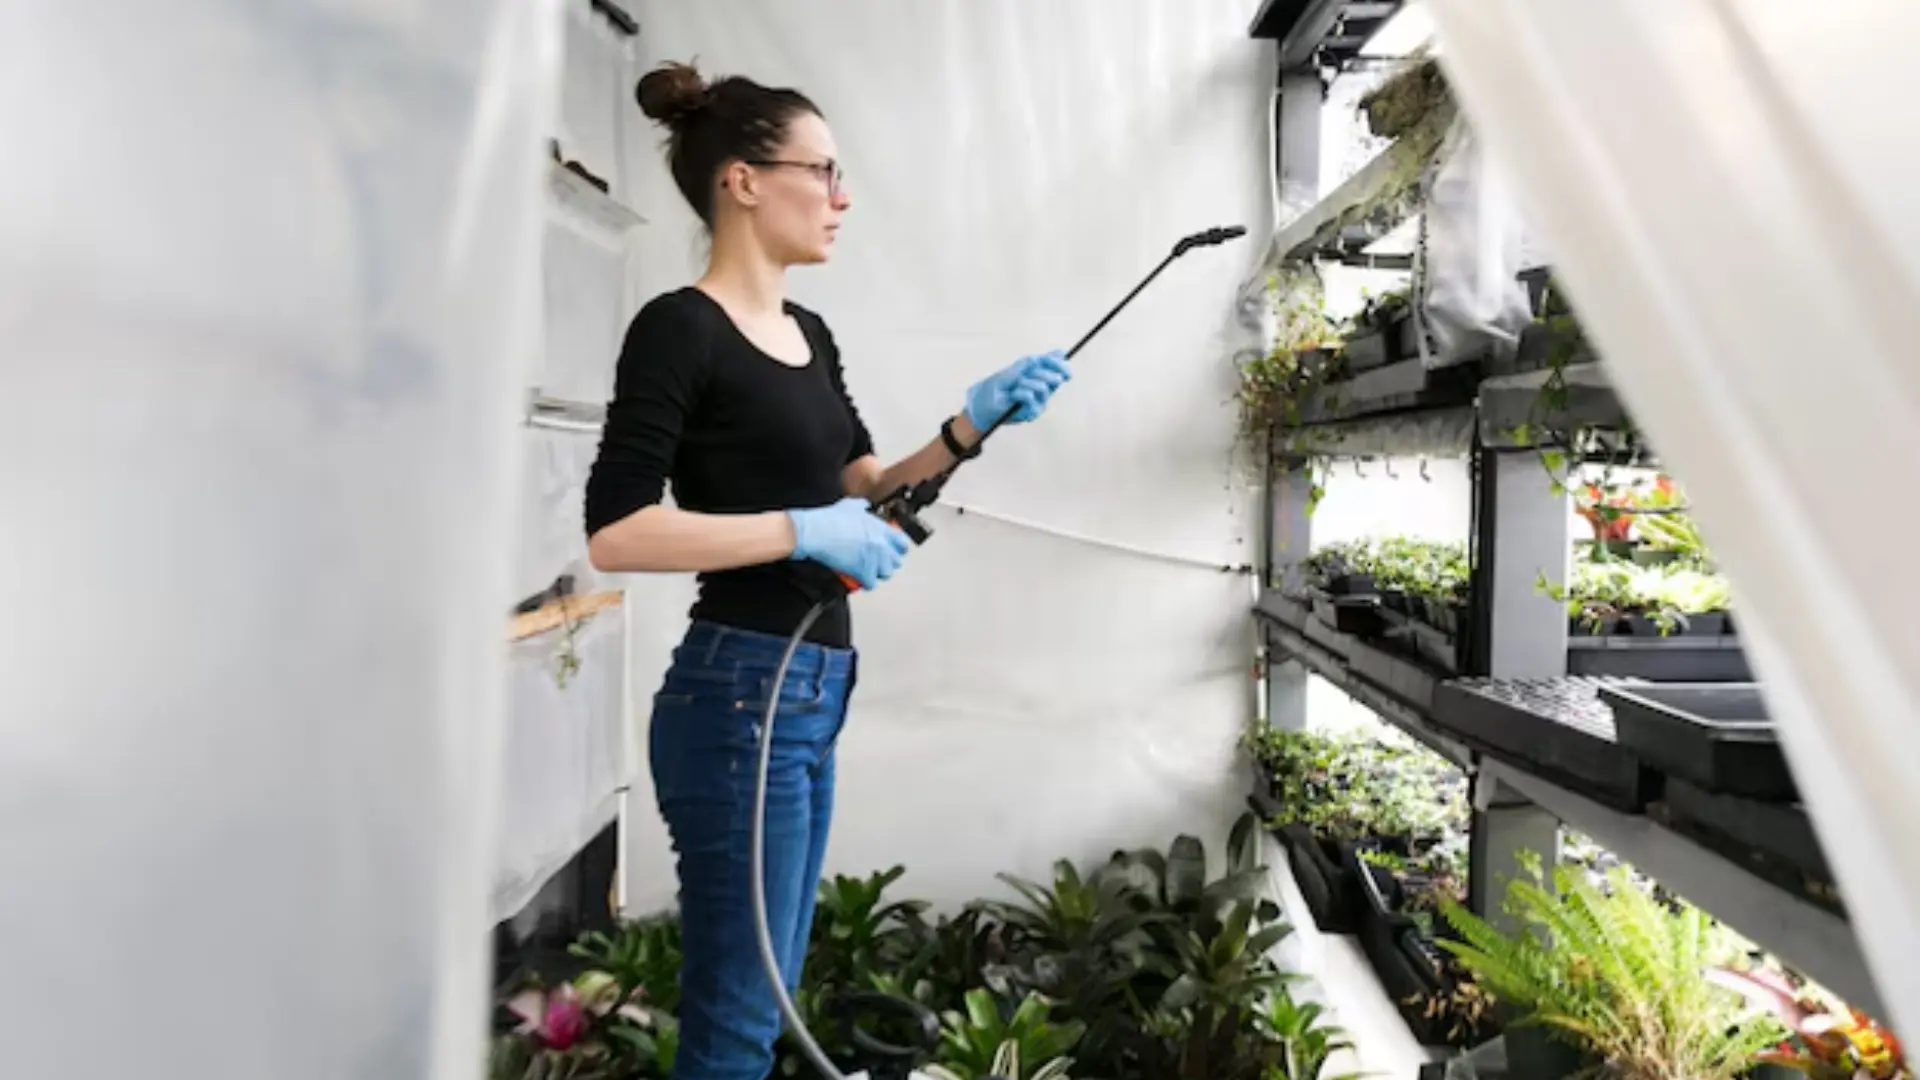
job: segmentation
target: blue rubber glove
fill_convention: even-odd
[[[1019,406],[1008,423],[1024,423],[1039,418],[1053,393],[1072,376],[1070,366],[1063,350],[1056,350],[1048,353],[1026,357],[973,385],[968,392],[965,408],[967,418],[977,430],[984,432],[1012,407]]]
[[[912,543],[904,533],[870,512],[870,502],[860,497],[847,497],[825,507],[787,510],[796,538],[793,560],[817,560],[837,572],[856,579],[864,589],[871,589],[898,571]]]

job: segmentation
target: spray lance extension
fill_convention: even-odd
[[[823,1080],[906,1080],[915,1057],[932,1046],[939,1033],[937,1019],[916,1003],[904,999],[876,1000],[884,995],[861,994],[861,1005],[885,1007],[918,1020],[924,1047],[893,1047],[854,1029],[855,1045],[895,1072],[885,1076],[862,1072],[851,1078],[841,1072],[819,1047],[788,994],[773,947],[765,894],[765,815],[774,726],[787,671],[805,635],[831,604],[843,602],[861,587],[852,578],[840,578],[847,592],[815,603],[794,630],[774,676],[759,734],[760,744],[751,841],[751,897],[762,966],[790,1032]],[[902,486],[874,503],[870,511],[906,533],[915,545],[924,544],[933,531],[919,518],[919,512],[934,504],[961,461],[957,460],[938,473],[916,483]],[[1244,225],[1211,228],[1181,239],[1169,254],[1065,353],[1070,359],[1104,328],[1171,263],[1195,248],[1215,246],[1246,234]],[[977,456],[986,439],[1017,414],[1018,406],[1010,407],[983,432],[965,461]]]
[[[936,503],[941,491],[962,462],[956,461],[945,469],[917,483],[901,486],[875,503],[871,511],[903,531],[915,545],[923,545],[933,531],[919,516],[919,512]],[[1066,352],[1066,357],[1071,360],[1171,263],[1195,248],[1215,246],[1245,234],[1245,226],[1223,226],[1205,230],[1182,238],[1164,259]],[[1018,405],[1009,408],[982,432],[967,460],[977,455],[987,439],[1017,413]],[[840,579],[850,592],[859,591],[858,583],[844,576]]]

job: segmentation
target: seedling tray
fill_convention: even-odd
[[[1840,893],[1817,836],[1802,805],[1752,800],[1709,792],[1680,778],[1669,779],[1661,801],[1648,808],[1649,815],[1669,828],[1737,862],[1760,877],[1841,915],[1846,914]]]
[[[1601,687],[1600,695],[1613,709],[1618,741],[1651,766],[1709,792],[1771,802],[1797,802],[1799,795],[1757,685],[1750,683],[1668,684]]]
[[[1638,813],[1659,793],[1660,776],[1632,751],[1616,743],[1613,714],[1597,695],[1601,680],[1581,678],[1506,680],[1471,678],[1441,683],[1436,692],[1433,722],[1486,752],[1623,812]]]

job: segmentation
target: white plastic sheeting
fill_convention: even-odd
[[[1420,254],[1424,307],[1418,311],[1432,340],[1432,354],[1426,358],[1432,366],[1445,366],[1487,356],[1510,359],[1517,350],[1519,334],[1531,320],[1525,288],[1516,275],[1526,267],[1525,227],[1503,173],[1487,166],[1485,148],[1468,122],[1455,120],[1427,182],[1424,219],[1425,250]]]
[[[967,384],[1025,353],[1069,345],[1185,235],[1220,223],[1270,231],[1268,104],[1274,82],[1270,47],[1246,36],[1255,0],[1077,0],[1073,2],[833,0],[658,2],[636,3],[643,67],[669,57],[804,90],[821,105],[838,142],[853,204],[828,266],[794,271],[791,293],[826,317],[843,351],[851,392],[888,457],[917,450],[962,403]],[[909,868],[899,890],[947,903],[999,891],[995,871],[1045,876],[1054,857],[1103,858],[1115,845],[1164,844],[1181,831],[1222,839],[1246,792],[1233,744],[1252,707],[1250,579],[1121,553],[990,519],[934,509],[935,536],[886,587],[854,599],[861,677],[840,758],[840,795],[828,871],[862,873],[898,862]],[[1259,245],[1245,241],[1192,253],[1174,265],[1089,347],[1043,423],[1002,431],[947,489],[952,501],[1059,529],[1223,564],[1253,562],[1251,495],[1232,453],[1236,284],[1252,270]],[[648,217],[640,298],[689,282],[705,263],[696,223],[669,181],[654,128],[632,109],[635,207]],[[684,579],[636,578],[636,703],[643,711],[682,625],[691,590]],[[672,862],[643,768],[632,799],[629,906],[640,911],[674,902]]]
[[[166,5],[0,5],[0,398],[10,406],[0,429],[0,868],[0,1012],[8,1075],[169,1080],[335,1080],[350,1076],[467,1080],[481,1073],[486,1011],[486,930],[508,579],[514,425],[535,330],[542,139],[552,100],[560,18],[552,3],[493,0],[255,5],[186,0]]]
[[[1892,2],[1852,4],[1842,20],[1828,6],[1737,0],[1539,4],[1526,0],[1434,0],[1434,13],[1452,81],[1497,160],[1512,174],[1632,412],[1684,480],[1704,529],[1742,596],[1742,626],[1787,750],[1896,1030],[1920,1033],[1920,841],[1915,712],[1920,702],[1920,635],[1914,631],[1913,502],[1898,483],[1903,465],[1920,458],[1920,305],[1914,302],[1920,271],[1920,131],[1862,103],[1905,101],[1912,89],[1911,45],[1920,35],[1920,8]]]
[[[612,610],[575,625],[570,645],[562,628],[515,643],[510,652],[508,707],[515,722],[508,723],[498,849],[499,863],[491,896],[493,918],[506,919],[527,903],[539,888],[614,817],[625,776],[625,733],[621,722],[626,644],[621,610]],[[579,668],[569,676],[561,665],[570,648]]]

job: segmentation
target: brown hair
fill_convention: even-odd
[[[766,87],[742,76],[730,76],[709,84],[692,65],[668,61],[645,75],[637,82],[635,96],[642,111],[671,130],[668,148],[670,170],[681,193],[710,229],[713,223],[713,177],[727,161],[766,159],[777,150],[793,117],[806,111],[820,116],[820,110],[809,99],[794,89]]]

